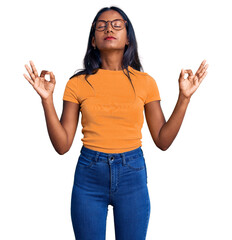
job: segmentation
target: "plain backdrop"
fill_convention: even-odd
[[[160,151],[153,142],[144,117],[142,148],[146,159],[151,210],[147,236],[147,240],[222,240],[232,240],[232,190],[231,118],[231,64],[232,46],[231,25],[232,19],[230,1],[179,0],[153,1],[76,1],[72,0],[62,1],[49,0],[43,1],[16,0],[0,3],[1,37],[0,52],[1,68],[1,112],[0,125],[1,136],[0,187],[1,191],[0,204],[0,239],[9,240],[13,239],[34,240],[75,240],[72,227],[70,213],[71,193],[75,168],[82,144],[81,123],[80,119],[73,144],[69,152],[64,155],[57,154],[53,147],[49,138],[40,97],[22,74],[27,72],[24,65],[29,64],[29,60],[33,60],[39,73],[43,70],[51,70],[57,79],[54,94],[54,104],[59,119],[62,112],[63,94],[66,83],[76,70],[82,68],[92,21],[99,10],[104,7],[117,6],[127,14],[132,23],[137,39],[139,56],[144,70],[156,80],[161,96],[161,106],[167,121],[175,107],[179,91],[178,80],[181,68],[190,69],[195,73],[201,63],[205,58],[209,64],[207,76],[192,97],[180,130],[175,140],[167,151]],[[113,209],[110,205],[107,220],[106,240],[115,240],[114,230]]]

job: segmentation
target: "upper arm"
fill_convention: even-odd
[[[158,148],[159,146],[159,134],[160,130],[162,127],[166,122],[165,118],[160,105],[160,101],[159,100],[157,101],[152,101],[144,105],[146,121],[150,132],[153,140],[155,143]]]
[[[79,118],[79,113],[80,105],[76,103],[68,101],[63,100],[63,109],[60,121],[65,130],[67,135],[68,147],[67,151],[69,150],[72,144],[76,131]]]

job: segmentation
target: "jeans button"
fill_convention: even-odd
[[[112,157],[111,155],[110,160],[113,161],[114,159],[113,155]]]

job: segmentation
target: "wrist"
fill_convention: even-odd
[[[43,104],[48,104],[53,102],[53,97],[51,94],[49,97],[45,98],[41,98],[42,105]]]
[[[179,93],[179,99],[180,101],[188,104],[190,102],[190,98],[192,97],[187,97],[183,94],[180,92]]]

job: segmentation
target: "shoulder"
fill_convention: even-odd
[[[130,71],[138,76],[143,77],[147,77],[148,74],[146,72],[142,72],[135,69],[130,66],[128,68],[129,72]]]
[[[79,74],[81,75],[76,75],[71,77],[69,80],[76,81],[78,81],[84,78],[85,76],[85,74]]]
[[[133,72],[135,75],[136,76],[143,80],[144,81],[148,84],[153,84],[151,83],[156,82],[154,78],[149,74],[146,72],[142,72],[135,69],[131,67],[129,67],[129,71],[130,69],[132,73]]]
[[[68,83],[76,84],[80,84],[81,82],[85,81],[85,77],[86,75],[85,74],[81,74],[81,75],[72,76],[68,81]]]

